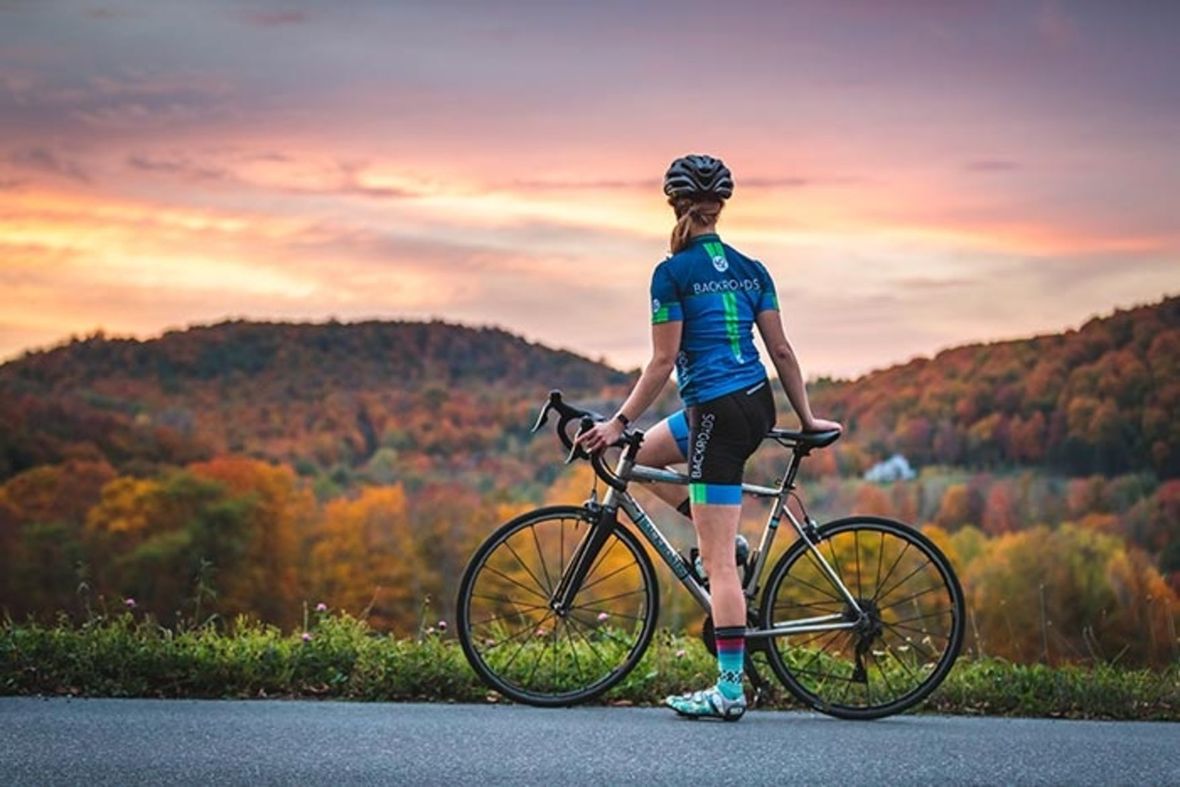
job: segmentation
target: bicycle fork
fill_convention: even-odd
[[[597,513],[597,517],[591,524],[576,548],[567,566],[548,601],[549,608],[560,618],[564,618],[568,613],[583,582],[593,566],[607,540],[618,525],[617,510],[595,505],[590,511]]]

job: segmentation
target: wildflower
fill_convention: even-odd
[[[438,630],[441,632],[445,632],[447,629],[447,622],[444,620],[439,620],[437,626]]]
[[[428,635],[434,634],[436,629],[432,626],[427,628],[425,633]]]
[[[606,621],[609,617],[608,613],[604,612],[600,612],[596,619],[601,623]]]
[[[677,659],[683,659],[686,655],[686,649],[680,649],[676,651],[675,655]]]
[[[542,637],[546,636],[547,632],[544,628],[538,628],[535,635],[538,637]]]
[[[306,631],[302,633],[301,638],[303,642],[310,642],[312,638],[312,634]]]
[[[320,602],[315,606],[315,611],[321,613],[325,612],[329,609],[325,602]]]
[[[136,600],[131,597],[127,597],[124,601],[125,606],[129,609],[133,609],[136,608],[137,604]]]

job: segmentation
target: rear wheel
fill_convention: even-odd
[[[860,615],[823,570],[814,554],[801,539],[786,551],[772,570],[763,601],[761,627],[772,628],[794,620],[840,615],[838,622],[855,623],[853,628],[826,630],[776,637],[768,643],[767,653],[771,667],[788,689],[806,704],[822,712],[842,718],[873,719],[901,712],[921,702],[943,681],[957,657],[962,643],[965,613],[962,590],[948,560],[931,540],[902,523],[874,517],[855,517],[830,523],[818,528],[820,553],[856,600]]]
[[[583,507],[563,506],[536,510],[518,517],[499,528],[474,554],[461,580],[457,608],[458,633],[463,650],[474,670],[489,686],[515,701],[540,706],[570,705],[592,699],[620,681],[638,662],[650,641],[658,612],[658,587],[651,562],[631,531],[616,525],[595,558],[568,610],[558,613],[551,603],[553,592],[579,546],[595,524],[597,516]]]

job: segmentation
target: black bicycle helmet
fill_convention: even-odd
[[[721,160],[706,155],[692,154],[677,159],[669,166],[664,179],[664,194],[673,199],[684,197],[702,199],[711,198],[723,200],[732,196],[734,185],[731,172]]]

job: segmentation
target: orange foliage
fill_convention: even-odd
[[[406,495],[401,486],[365,488],[355,499],[342,499],[331,502],[324,508],[315,543],[311,550],[310,574],[317,597],[336,608],[342,608],[355,615],[370,614],[376,625],[387,628],[395,627],[406,631],[416,618],[415,602],[421,599],[420,589],[433,568],[419,560],[407,517]]]

